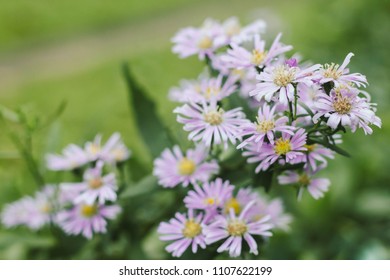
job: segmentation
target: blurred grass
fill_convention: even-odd
[[[107,32],[123,25],[135,25],[141,22],[153,24],[154,17],[170,18],[176,14],[190,13],[174,26],[174,31],[189,24],[200,24],[205,17],[225,18],[231,15],[239,15],[244,20],[258,15],[267,19],[272,35],[281,29],[284,33],[283,42],[292,44],[304,57],[320,63],[333,62],[341,63],[349,50],[356,54],[350,65],[352,71],[365,73],[370,83],[368,90],[378,104],[378,115],[383,119],[383,130],[376,129],[372,136],[364,136],[362,132],[346,135],[343,147],[354,155],[350,160],[337,156],[323,176],[328,176],[332,182],[330,191],[323,200],[315,201],[306,195],[301,203],[297,203],[292,192],[281,189],[273,191],[273,195],[280,194],[286,199],[289,209],[295,216],[291,234],[278,234],[270,240],[270,244],[262,253],[262,258],[291,259],[297,258],[310,259],[331,259],[390,258],[390,175],[388,171],[390,165],[389,128],[390,121],[389,77],[390,62],[387,47],[390,43],[388,32],[390,28],[390,3],[378,0],[313,1],[305,0],[287,4],[283,1],[272,2],[245,0],[227,6],[224,1],[116,1],[114,5],[108,2],[84,1],[55,1],[41,0],[36,2],[24,1],[3,1],[0,13],[0,57],[6,57],[9,52],[16,58],[19,52],[24,54],[31,48],[44,47],[54,41],[76,40],[91,33]],[[192,78],[197,76],[201,68],[196,59],[182,60],[171,54],[167,37],[160,41],[153,41],[153,48],[135,51],[131,44],[120,60],[115,52],[115,48],[106,52],[94,63],[71,72],[59,72],[56,76],[38,79],[31,69],[18,78],[19,83],[0,92],[1,103],[10,107],[27,104],[43,114],[50,112],[64,99],[68,102],[67,110],[55,124],[36,138],[37,155],[47,151],[58,152],[68,143],[81,144],[101,131],[106,138],[114,131],[120,131],[128,145],[145,166],[150,166],[152,160],[139,136],[128,108],[125,84],[121,75],[120,66],[123,61],[129,61],[138,79],[158,105],[158,114],[167,124],[181,130],[172,112],[175,105],[166,100],[168,89],[183,78]],[[0,206],[34,190],[30,177],[25,175],[26,171],[21,161],[17,159],[0,160]],[[155,232],[151,231],[145,246],[151,258],[167,257],[164,252],[155,252],[163,247],[155,237]],[[24,248],[0,249],[0,258],[23,258]],[[14,151],[8,140],[2,136],[0,140],[0,151]],[[155,26],[156,32],[169,34],[171,26]],[[9,238],[8,230],[1,230],[0,235]],[[153,34],[147,33],[143,36],[147,42]]]

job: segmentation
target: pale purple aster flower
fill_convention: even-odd
[[[130,157],[131,153],[127,147],[126,147],[121,138],[121,135],[117,132],[116,132],[108,139],[106,143],[101,149],[100,155],[99,158],[105,162],[112,164],[125,161]]]
[[[209,148],[212,144],[224,144],[224,148],[227,149],[229,140],[233,144],[235,144],[237,139],[240,139],[241,127],[243,125],[247,122],[241,108],[236,108],[225,112],[222,108],[219,108],[215,99],[211,99],[209,103],[204,102],[201,104],[189,103],[175,109],[174,112],[178,114],[177,121],[184,124],[184,130],[190,132],[188,139],[197,142],[202,142]]]
[[[89,162],[89,158],[86,152],[80,147],[74,144],[70,144],[62,151],[62,155],[50,154],[46,155],[46,164],[48,169],[53,171],[70,170],[76,169],[84,165]]]
[[[263,106],[259,108],[257,118],[256,116],[257,121],[255,123],[249,122],[242,126],[242,130],[241,137],[250,136],[246,139],[239,145],[236,147],[239,149],[243,147],[252,142],[258,144],[258,148],[260,149],[264,141],[268,140],[269,143],[274,144],[274,139],[276,131],[282,132],[293,135],[296,128],[291,126],[287,125],[288,119],[286,116],[278,117],[276,116],[275,111],[276,107],[271,108],[268,104],[264,104]]]
[[[224,210],[224,214],[229,214],[231,208],[233,209],[235,214],[239,215],[246,205],[252,201],[256,202],[250,210],[248,210],[247,216],[250,221],[258,221],[266,216],[270,217],[269,223],[271,223],[275,228],[280,229],[286,231],[289,229],[289,224],[292,220],[292,216],[284,212],[283,202],[279,199],[274,199],[270,201],[267,200],[257,192],[250,188],[241,188],[238,192],[236,196],[231,198],[225,203]]]
[[[202,214],[194,215],[194,211],[189,210],[187,215],[179,213],[175,213],[175,218],[172,218],[169,223],[165,222],[160,223],[157,231],[160,235],[160,240],[167,241],[172,241],[172,243],[165,248],[170,253],[175,257],[180,257],[190,245],[193,253],[197,253],[198,247],[200,247],[204,250],[206,246],[205,239],[203,232],[204,223]]]
[[[258,20],[246,26],[242,27],[239,21],[236,17],[232,17],[225,20],[221,25],[222,33],[216,40],[222,44],[227,46],[231,42],[240,43],[244,41],[250,40],[255,34],[263,33],[266,27],[266,23],[262,20]]]
[[[97,160],[100,158],[102,150],[102,135],[98,134],[99,135],[96,135],[93,141],[89,141],[85,143],[84,150],[88,157],[90,162],[92,162]]]
[[[262,170],[266,170],[274,163],[279,160],[283,160],[283,162],[295,164],[301,162],[306,162],[306,157],[304,153],[307,149],[305,146],[306,140],[307,135],[304,129],[301,128],[292,136],[286,133],[282,133],[282,137],[279,138],[274,141],[274,144],[268,144],[264,143],[260,149],[258,148],[258,144],[250,143],[246,146],[243,155],[248,157],[248,162],[251,163],[260,162],[260,164],[256,167],[255,172],[257,173]]]
[[[319,69],[320,65],[319,64],[313,65],[307,68],[302,70],[298,67],[291,67],[286,63],[276,66],[266,67],[263,72],[259,74],[256,78],[258,82],[255,89],[249,93],[250,95],[255,97],[257,100],[261,100],[263,98],[269,103],[274,96],[275,98],[275,93],[279,92],[277,99],[283,104],[288,104],[288,102],[292,102],[294,99],[294,92],[295,90],[294,85],[301,83],[308,84],[308,85],[312,84],[313,72]]]
[[[116,189],[117,191],[117,186],[116,177],[114,173],[110,173],[104,176],[103,175],[103,165],[104,165],[102,161],[98,161],[95,167],[85,170],[83,178],[83,182],[77,183],[61,183],[60,188],[64,191],[71,190],[69,191],[77,190],[80,194],[74,199],[74,203],[78,204],[81,203],[92,204],[97,200],[101,205],[107,201],[115,201],[117,198]]]
[[[64,210],[58,213],[56,217],[56,222],[67,234],[76,235],[82,234],[85,238],[91,239],[94,233],[105,233],[106,231],[107,222],[106,219],[113,219],[120,213],[121,209],[118,205],[111,205],[109,206],[93,204],[92,205],[84,204],[79,204],[68,210]]]
[[[172,87],[169,91],[169,95],[168,95],[170,100],[175,102],[184,103],[191,102],[191,98],[193,98],[193,97],[201,94],[200,89],[201,78],[200,78],[196,80],[181,80],[178,87]]]
[[[222,209],[227,200],[231,198],[234,187],[229,181],[224,181],[220,178],[218,178],[213,181],[209,182],[205,182],[202,186],[196,185],[194,186],[194,190],[190,190],[184,200],[186,207],[190,209],[213,210],[218,209]]]
[[[37,230],[41,228],[52,221],[52,216],[54,209],[55,190],[53,186],[46,186],[43,190],[36,193],[33,197],[27,196],[5,206],[5,207],[1,214],[1,219],[3,224],[7,227],[12,227],[22,225],[24,225],[33,230]]]
[[[370,134],[374,131],[368,125],[374,125],[381,128],[381,119],[375,115],[375,108],[372,107],[376,104],[368,103],[366,98],[362,98],[358,96],[359,92],[358,89],[347,86],[341,86],[331,90],[330,95],[324,94],[320,94],[316,103],[315,106],[318,112],[314,115],[313,120],[316,123],[320,117],[324,116],[327,120],[327,125],[333,129],[337,128],[339,124],[350,127],[353,133],[358,128],[363,128],[365,134]]]
[[[312,144],[310,145],[304,145],[307,149],[306,153],[307,159],[306,166],[304,167],[310,167],[313,172],[315,172],[318,170],[325,168],[327,165],[327,159],[333,159],[334,157],[334,152],[331,150],[319,144]]]
[[[166,149],[162,152],[161,156],[154,161],[154,169],[153,173],[158,179],[159,184],[165,187],[171,188],[181,184],[186,187],[190,184],[195,184],[198,182],[206,182],[214,174],[218,173],[219,169],[218,163],[214,160],[207,161],[208,155],[208,149],[201,145],[197,145],[195,149],[188,149],[184,155],[178,146],[174,146],[172,150]]]
[[[353,53],[349,53],[344,60],[341,66],[337,64],[333,63],[329,64],[325,64],[320,70],[319,75],[319,82],[322,84],[329,82],[334,82],[335,86],[338,86],[342,84],[347,84],[352,83],[359,87],[361,86],[365,87],[367,83],[366,77],[359,73],[355,73],[349,74],[349,69],[345,67],[350,63],[351,57],[355,55]]]
[[[298,194],[298,200],[300,200],[302,195],[302,190],[306,189],[314,199],[318,199],[324,196],[324,193],[328,191],[330,183],[330,180],[326,178],[312,178],[317,173],[307,170],[302,173],[299,173],[295,171],[286,171],[283,175],[278,176],[278,180],[279,184],[284,185],[291,185],[289,184],[298,185],[300,188]]]
[[[218,42],[216,39],[222,32],[220,24],[213,20],[207,19],[203,24],[202,28],[197,28],[189,27],[182,29],[171,39],[174,44],[172,49],[173,53],[178,54],[180,58],[185,58],[194,55],[198,55],[199,59],[203,60],[206,56],[208,57],[212,57],[215,50],[222,46],[222,42]]]
[[[249,51],[245,48],[235,43],[231,43],[231,49],[227,49],[227,54],[221,58],[223,60],[229,63],[232,68],[250,68],[255,66],[261,68],[269,65],[271,61],[281,54],[288,51],[292,49],[292,46],[283,46],[279,41],[282,34],[278,34],[269,50],[267,52],[265,49],[265,41],[261,39],[259,35],[255,34],[253,38],[253,49]]]
[[[250,252],[256,255],[258,254],[258,247],[256,242],[252,235],[269,236],[273,234],[269,231],[272,227],[272,225],[268,223],[270,217],[267,217],[255,222],[249,220],[247,213],[254,204],[253,202],[247,204],[238,217],[231,208],[228,216],[217,216],[213,222],[204,228],[204,232],[206,239],[206,244],[211,244],[223,239],[227,239],[223,243],[216,251],[220,253],[228,250],[231,257],[237,257],[241,254],[242,248],[242,244],[243,238],[249,244]]]

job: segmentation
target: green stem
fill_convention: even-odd
[[[295,83],[294,88],[294,115],[293,119],[296,120],[297,118],[297,105],[298,97],[297,90],[297,86]]]
[[[287,102],[289,103],[289,112],[290,110],[289,119],[289,124],[291,125],[293,121],[293,116],[294,118],[293,113],[293,108],[292,103],[291,101]]]

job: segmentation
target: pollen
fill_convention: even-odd
[[[279,157],[281,155],[285,155],[289,152],[291,151],[291,144],[289,139],[285,139],[281,138],[275,141],[275,145],[274,149],[277,155],[278,153]]]
[[[335,80],[336,80],[342,76],[342,71],[338,70],[339,66],[338,64],[332,63],[330,64],[325,64],[324,66],[324,70],[323,74],[325,78],[331,78]]]
[[[40,209],[41,212],[46,214],[51,213],[53,209],[51,205],[48,203],[47,203],[43,205]]]
[[[214,198],[210,197],[208,199],[207,197],[204,201],[205,204],[210,206],[214,205],[218,203],[218,200]]]
[[[333,107],[337,113],[342,114],[347,114],[351,111],[352,107],[352,105],[350,100],[348,97],[344,97],[340,95],[335,99],[335,100],[333,103]]]
[[[223,115],[224,111],[221,109],[216,110],[218,111],[211,111],[207,113],[204,114],[204,120],[211,125],[218,125],[222,123],[223,119]]]
[[[204,95],[206,99],[211,99],[209,98],[214,97],[216,96],[220,93],[221,89],[219,87],[215,87],[209,86],[211,87],[207,87],[205,91]]]
[[[225,213],[228,214],[231,208],[233,209],[236,215],[240,213],[241,212],[241,208],[240,204],[236,198],[232,198],[226,202],[225,207]]]
[[[304,146],[307,150],[307,152],[311,152],[314,151],[317,145],[315,144],[309,145],[305,144]]]
[[[98,210],[96,205],[83,205],[81,208],[81,214],[85,217],[90,218],[96,215],[98,211]]]
[[[202,228],[199,223],[197,223],[192,219],[186,221],[185,226],[182,232],[185,237],[189,238],[193,238],[201,234]]]
[[[180,175],[192,175],[194,172],[196,168],[196,165],[194,161],[189,159],[185,157],[179,161],[178,166],[178,171]]]
[[[233,220],[228,224],[227,229],[228,233],[232,236],[241,236],[246,233],[248,229],[246,224],[243,222],[239,220]]]
[[[291,68],[284,65],[280,65],[275,68],[273,75],[273,81],[275,85],[282,87],[286,87],[286,86],[294,81],[296,72],[296,68]]]
[[[198,42],[198,47],[201,49],[207,49],[211,48],[213,43],[210,37],[208,36],[203,36]]]
[[[266,57],[267,53],[267,52],[260,51],[256,49],[255,49],[252,51],[251,62],[256,65],[261,65],[264,61]]]
[[[100,145],[98,145],[94,143],[92,143],[89,148],[89,150],[91,153],[91,154],[95,155],[99,153],[101,150],[101,149]]]
[[[98,189],[103,186],[103,182],[101,178],[99,176],[98,178],[94,178],[89,180],[88,183],[89,187],[92,189]]]
[[[298,183],[305,186],[308,186],[310,183],[311,182],[309,176],[308,178],[307,174],[302,174],[299,176]]]
[[[275,124],[273,120],[265,120],[261,121],[257,116],[257,120],[256,131],[260,133],[265,133],[269,131],[270,131],[275,128]]]

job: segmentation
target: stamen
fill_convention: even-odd
[[[236,215],[240,213],[241,212],[241,208],[240,204],[236,198],[232,198],[226,202],[225,207],[225,213],[228,214],[231,208],[233,209]]]
[[[218,125],[222,123],[223,119],[222,117],[224,112],[222,109],[218,109],[217,111],[211,111],[207,113],[204,114],[204,120],[208,123],[212,125]]]
[[[192,219],[186,221],[185,226],[182,232],[185,237],[189,238],[193,238],[197,236],[201,233],[202,229],[199,223],[197,223]]]
[[[98,210],[96,205],[83,205],[81,208],[81,214],[85,217],[90,218],[96,215],[98,211],[96,210]]]
[[[291,68],[284,65],[281,65],[276,67],[273,73],[274,77],[273,83],[274,81],[275,85],[282,87],[286,87],[286,86],[294,81],[296,72],[296,68]]]
[[[275,128],[275,124],[273,120],[265,120],[261,121],[257,116],[257,120],[256,131],[260,133],[265,133],[269,131],[270,131]]]
[[[178,171],[180,175],[189,175],[193,174],[196,168],[196,165],[194,161],[189,159],[185,157],[181,159],[178,164]]]
[[[267,52],[260,51],[256,49],[255,48],[252,52],[251,62],[256,65],[261,65],[266,57],[267,53]]]
[[[275,145],[274,149],[277,155],[278,153],[279,157],[281,155],[285,155],[289,152],[291,151],[291,146],[290,141],[291,140],[287,139],[280,138],[275,141]]]
[[[213,43],[210,37],[208,36],[204,36],[199,40],[198,44],[198,47],[201,49],[208,49],[212,47],[212,43]]]
[[[239,220],[233,220],[228,224],[227,229],[228,233],[233,236],[241,236],[245,233],[246,233],[248,229],[246,224],[243,222]]]

